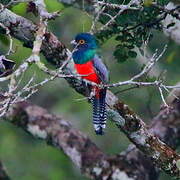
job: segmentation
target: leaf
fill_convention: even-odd
[[[129,49],[133,49],[134,47],[134,45],[127,45],[126,47]]]
[[[12,11],[17,14],[22,16],[26,14],[27,4],[25,3],[20,3],[12,7]]]
[[[166,60],[168,63],[172,63],[175,58],[176,54],[176,51],[173,51],[173,52],[169,54]]]
[[[118,62],[122,63],[126,61],[128,58],[128,57],[127,53],[125,49],[116,49],[113,54],[118,61]]]
[[[177,160],[176,165],[180,171],[180,160]]]
[[[167,4],[168,2],[169,4],[169,0],[158,0],[157,3],[163,6]]]
[[[148,7],[152,5],[153,1],[154,0],[145,0],[144,2],[144,6]]]
[[[167,29],[174,26],[175,25],[174,21],[173,23],[171,23],[167,25]]]
[[[0,42],[5,45],[8,45],[9,44],[9,40],[7,36],[0,34]]]
[[[128,55],[132,58],[136,58],[137,54],[135,51],[130,51],[132,50],[128,51]]]
[[[133,51],[134,47],[141,47],[143,42],[147,40],[148,39],[150,34],[152,39],[152,35],[151,33],[153,29],[158,30],[162,30],[161,20],[160,22],[158,18],[162,15],[162,11],[158,8],[154,6],[151,4],[155,1],[153,0],[145,0],[143,5],[144,7],[140,10],[139,11],[135,10],[130,10],[124,11],[121,15],[116,18],[114,23],[105,30],[105,32],[99,32],[103,36],[99,38],[104,40],[103,41],[107,40],[113,36],[115,36],[115,41],[116,39],[118,46],[117,44],[116,49],[114,53],[115,58],[120,62],[125,61],[129,57],[133,58],[137,56],[137,54]],[[114,9],[110,9],[106,8],[106,13],[107,13],[112,16],[114,16],[117,12],[118,11]],[[168,0],[157,0],[158,5],[163,5],[167,4]],[[104,24],[109,20],[109,16],[100,16],[103,17],[104,21],[100,21]],[[110,0],[107,2],[112,3],[119,4],[121,0]],[[172,26],[173,26],[173,22],[167,26],[168,28]],[[125,3],[126,4],[131,1],[130,0],[126,0]],[[118,52],[121,50],[123,52]]]
[[[158,78],[154,76],[152,77],[146,77],[146,82],[153,82]]]

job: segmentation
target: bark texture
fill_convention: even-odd
[[[130,180],[137,180],[142,179],[149,180],[158,178],[158,172],[152,162],[153,162],[167,173],[177,178],[180,178],[180,170],[177,164],[179,163],[180,156],[172,149],[164,143],[161,140],[175,147],[178,145],[179,130],[178,125],[180,105],[178,100],[172,101],[172,109],[162,109],[159,114],[154,120],[149,131],[147,127],[140,117],[137,116],[127,105],[122,102],[112,93],[108,90],[107,98],[106,100],[109,108],[108,115],[117,126],[119,130],[124,132],[131,142],[136,145],[137,149],[133,146],[132,150],[128,150],[124,155],[108,156],[102,152],[84,135],[80,132],[74,129],[66,122],[60,118],[50,114],[40,107],[32,105],[26,102],[18,104],[12,109],[11,113],[7,115],[7,119],[34,135],[46,139],[47,142],[63,150],[77,166],[81,168],[84,173],[91,177],[96,179],[109,178],[116,179],[123,176]],[[5,9],[0,12],[0,22],[9,29],[12,36],[22,41],[25,46],[32,48],[35,33],[38,27],[30,21],[9,11],[8,9]],[[58,66],[62,64],[67,59],[69,50],[59,41],[55,35],[47,31],[45,34],[41,51],[48,61]],[[86,96],[86,88],[81,80],[74,78],[66,78],[69,84],[78,92]],[[64,68],[64,73],[72,73],[73,71],[70,67]],[[173,137],[169,139],[169,132],[172,131]],[[139,153],[139,150],[144,153]]]
[[[63,151],[74,163],[77,166],[83,171],[81,172],[94,179],[101,179],[105,178],[109,179],[113,179],[125,177],[130,180],[141,180],[139,179],[148,180],[154,180],[158,179],[159,170],[155,166],[152,162],[152,159],[143,154],[134,145],[130,145],[126,152],[117,155],[109,156],[104,153],[85,135],[79,131],[75,129],[66,121],[60,117],[54,115],[49,113],[44,109],[38,106],[32,104],[28,102],[24,102],[15,105],[11,110],[7,116],[6,119],[17,126],[23,128],[27,132],[31,134],[36,137],[46,140],[47,143]],[[153,131],[154,133],[168,144],[173,146],[175,148],[179,145],[180,131],[180,101],[174,100],[170,103],[172,103],[172,110],[167,112],[167,109],[162,109],[156,117],[152,121],[149,131]],[[156,149],[160,149],[160,151],[164,151],[164,155],[172,156],[170,157],[174,158],[171,150],[164,148],[164,146],[161,147],[154,143],[152,145]],[[169,133],[171,135],[169,138]]]

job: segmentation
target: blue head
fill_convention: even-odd
[[[96,40],[94,36],[88,33],[81,33],[76,35],[75,40],[72,41],[72,42],[74,45],[75,51],[74,49],[73,56],[74,62],[78,64],[82,64],[85,63],[93,58],[96,52],[97,46],[98,48]]]

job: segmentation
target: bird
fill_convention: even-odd
[[[95,36],[89,33],[80,33],[75,36],[75,39],[70,43],[74,45],[74,51],[73,49],[72,57],[74,62],[74,66],[78,74],[84,79],[97,84],[99,85],[102,84],[107,84],[109,80],[109,72],[106,66],[100,57],[97,52],[98,50],[98,44],[96,40]],[[105,103],[107,88],[100,88],[99,86],[95,85],[90,85],[90,91],[93,92],[93,96],[91,99],[93,107],[93,123],[96,135],[102,135],[104,134],[104,130],[106,126],[106,117],[107,119],[106,110],[106,101]]]

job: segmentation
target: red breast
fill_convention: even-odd
[[[92,61],[88,61],[87,63],[81,64],[75,64],[75,68],[80,75],[85,75],[87,76],[82,76],[83,79],[86,79],[90,81],[94,82],[98,84],[100,83],[100,80],[93,66],[93,65]]]

